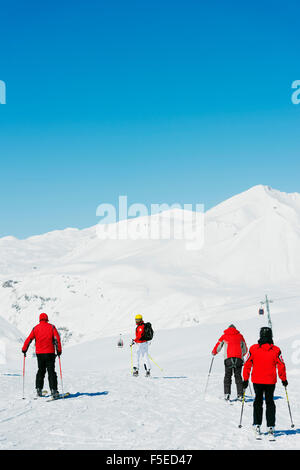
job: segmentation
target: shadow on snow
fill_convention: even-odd
[[[89,393],[87,392],[83,393],[79,392],[75,393],[71,393],[67,396],[63,398],[66,400],[70,398],[74,398],[86,396],[89,397],[103,396],[108,395],[109,392],[108,391],[104,391],[102,392]]]
[[[255,397],[251,396],[250,398],[250,396],[246,396],[245,399],[245,403],[249,403],[254,402]],[[281,396],[275,396],[273,397],[274,401],[281,399],[283,399],[283,397]],[[263,400],[265,401],[265,397]]]
[[[274,431],[275,436],[277,437],[285,435],[287,435],[287,436],[300,434],[300,429],[298,428],[299,429],[282,430]]]

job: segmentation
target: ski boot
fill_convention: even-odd
[[[137,377],[139,373],[138,369],[135,367],[133,367],[133,374],[132,372],[133,376]]]
[[[228,402],[230,401],[230,394],[225,394],[224,396],[224,400]]]
[[[56,390],[51,390],[51,395],[53,399],[58,398],[59,396],[59,392]]]
[[[261,440],[262,439],[261,434],[261,429],[260,425],[253,425],[254,434],[256,439],[259,440]]]
[[[237,401],[243,402],[243,395],[239,395],[238,397],[237,395]]]
[[[271,441],[275,441],[274,428],[275,427],[268,427],[268,440]]]
[[[42,389],[40,388],[38,388],[36,389],[37,397],[42,397],[43,395],[42,393]]]
[[[146,375],[144,376],[149,377],[150,377],[150,370],[146,370]]]

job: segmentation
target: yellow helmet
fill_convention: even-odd
[[[144,321],[143,320],[143,319],[142,315],[138,314],[135,316],[135,321],[138,322]]]

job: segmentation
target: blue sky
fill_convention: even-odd
[[[300,192],[300,156],[299,152],[300,106],[291,103],[292,82],[300,78],[299,2],[259,1],[248,2],[228,1],[130,1],[43,1],[10,2],[1,6],[0,55],[0,77],[7,85],[7,104],[0,106],[0,201],[1,213],[0,236],[13,235],[20,238],[70,226],[84,228],[97,223],[96,208],[101,203],[117,204],[119,195],[128,195],[128,203],[174,203],[189,204],[204,203],[206,210],[226,198],[257,184],[266,184],[283,191]]]

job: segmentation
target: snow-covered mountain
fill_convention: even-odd
[[[24,240],[8,237],[0,239],[0,301],[2,317],[26,335],[38,320],[38,313],[46,310],[51,321],[57,325],[65,343],[70,344],[109,335],[131,331],[134,313],[142,313],[154,323],[156,329],[173,328],[211,321],[218,321],[239,305],[240,314],[244,319],[256,314],[259,303],[267,292],[278,298],[296,295],[300,277],[300,194],[286,194],[265,186],[259,185],[227,200],[205,213],[204,244],[202,250],[187,250],[186,240],[101,240],[97,235],[98,225],[84,230],[70,229],[56,231]],[[165,223],[172,215],[180,225],[180,210],[161,214],[159,223]],[[140,226],[146,226],[150,222],[156,224],[158,216],[153,215],[151,219],[139,218]],[[138,221],[132,219],[118,223],[129,226]]]
[[[265,186],[257,186],[205,212],[205,241],[202,251],[187,251],[185,240],[99,240],[96,226],[85,230],[67,229],[23,240],[7,237],[0,240],[0,378],[0,449],[9,449],[131,449],[275,449],[298,449],[300,440],[299,419],[300,353],[299,290],[300,268],[300,194],[283,194]],[[279,380],[276,389],[276,443],[269,443],[264,435],[262,441],[254,440],[252,429],[253,390],[247,389],[242,428],[238,428],[241,412],[241,403],[224,404],[223,395],[224,366],[222,353],[215,358],[210,377],[207,383],[212,349],[225,328],[232,322],[242,332],[249,346],[257,341],[260,327],[267,324],[266,315],[258,315],[258,308],[266,293],[272,298],[271,313],[275,343],[280,347],[287,366],[288,390],[295,428],[292,428],[284,388]],[[37,321],[40,311],[45,311],[60,330],[64,341],[69,347],[63,349],[62,361],[63,381],[58,368],[59,389],[70,392],[69,398],[49,404],[45,398],[33,400],[37,360],[27,353],[25,377],[22,373],[21,335],[27,335]],[[135,328],[133,316],[140,312],[154,325],[155,335],[150,347],[152,369],[151,378],[131,377],[131,350],[129,346]],[[172,214],[180,225],[180,212],[163,213],[163,225]],[[124,348],[116,348],[119,333],[123,334]],[[140,218],[140,226],[146,228],[152,221]],[[233,382],[232,399],[237,391]],[[135,223],[123,221],[123,225]]]

